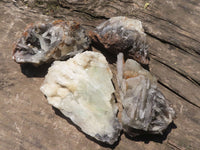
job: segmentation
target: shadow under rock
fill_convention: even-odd
[[[150,65],[141,64],[142,67],[147,70],[150,71],[149,66]],[[150,60],[150,59],[149,58],[149,60]]]
[[[92,47],[93,51],[96,51],[101,53],[105,56],[107,61],[111,64],[116,63],[117,59],[117,55],[113,54],[109,52],[105,49],[102,47],[104,46],[98,45],[93,44]]]
[[[28,77],[43,77],[47,74],[48,70],[48,69],[51,65],[53,63],[45,63],[47,64],[43,64],[39,66],[35,66],[31,64],[22,64],[20,65],[21,69],[21,72]]]
[[[100,52],[105,56],[107,61],[111,64],[116,63],[117,61],[117,54],[115,54],[111,53],[107,50],[101,45],[97,45],[93,44],[92,46],[95,50],[96,51]],[[126,61],[127,59],[131,59],[135,60],[133,58],[129,56],[128,51],[129,50],[124,50],[128,53],[124,53],[123,51],[124,57],[124,61]],[[142,64],[139,62],[138,62],[143,68],[149,71],[149,65],[147,64]],[[150,62],[150,58],[148,56],[148,58]]]
[[[52,108],[55,112],[55,114],[61,117],[66,120],[69,124],[74,126],[74,128],[75,126],[77,130],[82,133],[90,140],[98,144],[103,147],[108,148],[114,149],[119,143],[119,140],[120,142],[122,131],[119,137],[118,141],[117,141],[112,145],[99,141],[98,140],[94,138],[89,135],[88,135],[82,131],[80,127],[74,123],[73,123],[71,119],[67,117],[63,114],[62,113],[60,110],[52,106]]]
[[[125,132],[125,136],[129,139],[135,141],[141,141],[147,144],[151,141],[153,141],[159,143],[163,143],[164,139],[165,141],[168,135],[171,131],[172,129],[176,129],[177,127],[174,123],[173,121],[172,123],[170,123],[163,133],[164,134],[156,134],[144,133],[144,131],[138,130],[136,130],[132,131],[136,133],[136,136],[134,137],[132,137],[128,135]]]

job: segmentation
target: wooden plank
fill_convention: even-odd
[[[172,130],[169,134],[161,137],[147,137],[140,139],[129,139],[122,135],[120,142],[114,147],[110,147],[96,143],[77,130],[75,126],[71,125],[64,117],[56,115],[53,109],[47,104],[46,100],[40,92],[39,88],[43,78],[28,78],[22,74],[20,67],[11,60],[11,44],[25,28],[26,24],[40,20],[44,21],[53,18],[50,16],[42,15],[46,10],[45,5],[31,9],[24,6],[23,3],[4,0],[0,2],[0,17],[1,25],[0,32],[2,36],[0,38],[0,98],[0,149],[46,149],[50,150],[59,149],[108,149],[112,148],[119,149],[166,149],[198,149],[200,146],[200,116],[199,83],[200,63],[199,50],[200,21],[199,17],[200,13],[200,2],[193,0],[179,0],[175,1],[171,0],[162,1],[154,0],[148,1],[150,4],[148,8],[144,9],[145,1],[124,0],[96,1],[90,0],[84,1],[58,0],[65,8],[59,8],[56,13],[49,13],[55,17],[70,20],[75,20],[83,24],[88,29],[92,29],[100,23],[111,17],[119,15],[123,15],[139,19],[143,22],[148,39],[151,60],[150,69],[158,78],[160,82],[159,87],[166,97],[173,105],[177,113],[177,118],[175,121],[177,128]]]

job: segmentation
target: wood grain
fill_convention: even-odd
[[[33,150],[46,149],[50,150],[61,149],[71,150],[80,149],[86,150],[89,149],[109,149],[114,148],[118,150],[147,149],[151,150],[160,149],[199,149],[200,145],[200,108],[200,25],[200,2],[196,0],[168,0],[162,1],[156,0],[144,1],[140,0],[136,1],[132,0],[66,0],[45,0],[41,3],[30,5],[22,1],[2,0],[0,4],[0,64],[0,149],[24,150],[25,149]],[[75,20],[81,23],[88,31],[94,29],[95,26],[114,16],[126,16],[141,20],[145,29],[148,39],[150,55],[150,63],[149,67],[151,72],[156,75],[159,81],[159,87],[167,99],[171,102],[177,113],[177,119],[174,121],[175,125],[169,129],[169,132],[162,136],[148,136],[137,139],[128,139],[123,134],[118,144],[113,147],[109,147],[95,142],[86,136],[67,120],[53,110],[39,90],[43,77],[28,77],[23,74],[19,65],[18,65],[11,60],[12,48],[12,44],[19,36],[27,24],[40,21],[46,21],[56,19]],[[146,2],[150,3],[147,8],[144,8]]]

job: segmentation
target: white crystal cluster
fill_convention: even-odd
[[[56,61],[49,69],[49,71],[45,78],[43,85],[41,86],[41,90],[47,97],[48,102],[52,105],[60,110],[64,115],[68,117],[86,133],[91,136],[96,138],[98,140],[112,144],[117,141],[121,128],[121,126],[117,119],[116,114],[118,109],[115,104],[115,100],[112,99],[112,95],[115,91],[113,85],[111,81],[112,77],[112,73],[105,58],[102,54],[95,52],[90,52],[88,51],[80,54],[78,54],[73,58],[72,58],[67,61]]]
[[[122,122],[124,131],[131,136],[135,134],[135,133],[131,131],[135,131],[135,129],[144,131],[155,134],[162,133],[172,121],[174,117],[175,113],[173,109],[170,106],[168,102],[160,91],[157,90],[157,81],[155,77],[148,71],[142,68],[140,64],[133,60],[129,59],[123,64],[123,55],[121,52],[118,56],[117,67],[118,73],[117,77],[120,88],[120,94],[123,107],[122,118]]]

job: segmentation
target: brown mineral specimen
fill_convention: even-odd
[[[43,23],[38,23],[27,27],[22,36],[18,41],[14,49],[13,54],[13,59],[18,63],[30,63],[36,65],[36,66],[41,64],[45,62],[48,62],[54,60],[61,60],[65,59],[70,56],[74,55],[80,52],[81,52],[89,47],[90,42],[89,38],[85,35],[85,32],[83,28],[77,23],[73,21],[71,21],[65,22],[61,20],[57,20],[50,23],[45,24]]]
[[[111,53],[116,55],[120,52],[122,52],[127,55],[128,55],[129,58],[132,58],[142,64],[149,64],[148,55],[146,40],[146,36],[143,29],[142,24],[139,20],[132,19],[125,17],[113,17],[107,21],[97,26],[95,30],[90,32],[89,36],[91,37],[92,41],[95,45],[99,46]]]

